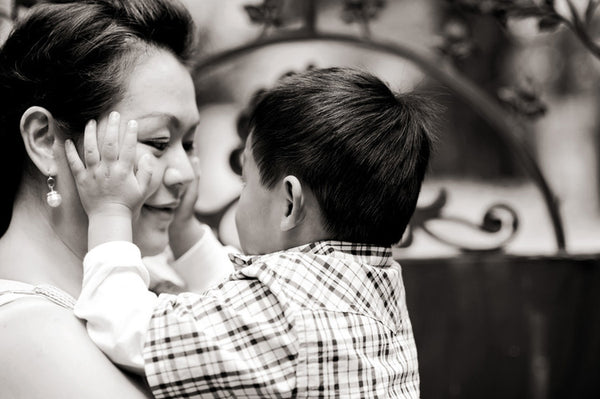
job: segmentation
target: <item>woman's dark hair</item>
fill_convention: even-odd
[[[190,61],[194,38],[193,21],[187,9],[175,0],[82,0],[70,2],[46,2],[33,7],[22,19],[16,22],[12,32],[0,50],[0,126],[1,148],[0,163],[3,171],[9,175],[9,183],[4,182],[0,214],[0,234],[4,233],[10,221],[14,198],[29,163],[20,134],[20,119],[24,111],[31,106],[42,106],[50,112],[65,135],[74,138],[80,135],[86,122],[99,117],[122,99],[125,91],[125,79],[136,63],[136,59],[151,47],[168,50],[184,64]]]
[[[324,224],[332,239],[353,242],[389,246],[399,241],[414,211],[426,170],[431,150],[436,107],[427,97],[415,93],[395,94],[379,79],[370,74],[351,69],[330,68],[310,70],[283,78],[273,88],[262,93],[254,108],[249,122],[253,155],[258,166],[262,184],[270,189],[286,175],[294,175],[313,192],[320,206]]]

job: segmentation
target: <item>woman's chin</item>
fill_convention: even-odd
[[[139,248],[142,256],[152,256],[157,255],[161,253],[165,250],[168,245],[168,234],[161,232],[157,232],[153,234],[147,234],[140,237],[134,237],[134,242]]]
[[[158,255],[164,252],[166,248],[166,245],[159,248],[158,247],[146,248],[140,248],[143,257],[149,256],[153,256]]]
[[[170,220],[163,220],[145,212],[143,209],[140,216],[134,224],[133,229],[133,241],[139,248],[143,256],[153,256],[162,253],[168,245],[168,228],[171,222]]]

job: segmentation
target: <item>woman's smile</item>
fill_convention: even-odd
[[[155,204],[157,205],[144,204],[143,209],[147,213],[154,215],[160,219],[171,222],[173,218],[176,210],[180,203],[177,202],[166,204]]]

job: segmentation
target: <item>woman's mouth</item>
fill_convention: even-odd
[[[171,220],[173,217],[177,206],[171,205],[151,205],[145,204],[143,207],[144,210],[161,218],[162,219]]]

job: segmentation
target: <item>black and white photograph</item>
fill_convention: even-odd
[[[0,0],[0,333],[0,399],[211,398],[584,399],[600,396],[600,0]]]

